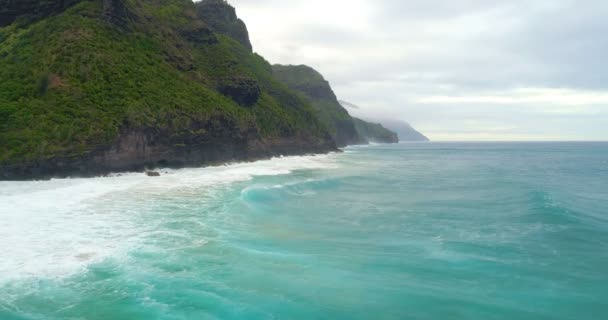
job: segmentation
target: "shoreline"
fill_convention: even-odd
[[[138,174],[146,175],[147,172],[159,172],[161,175],[168,170],[215,168],[243,164],[254,163],[260,161],[267,161],[279,158],[290,157],[318,156],[323,155],[344,153],[344,148],[330,149],[324,150],[313,150],[282,152],[271,152],[263,154],[247,156],[247,157],[205,162],[199,164],[191,163],[186,163],[181,165],[169,163],[165,166],[157,165],[150,165],[150,162],[143,161],[138,164],[128,168],[112,170],[106,167],[90,168],[74,168],[62,169],[56,173],[46,172],[38,174],[29,172],[25,173],[18,171],[23,171],[28,170],[26,166],[15,165],[13,169],[8,166],[0,166],[0,182],[15,182],[48,181],[58,179],[78,179],[95,178],[114,177],[123,175]],[[44,170],[46,169],[39,167],[35,169]],[[156,176],[148,176],[151,180]]]

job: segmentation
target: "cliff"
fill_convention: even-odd
[[[381,124],[368,122],[357,118],[353,118],[356,129],[360,136],[364,138],[367,142],[382,143],[399,143],[399,138],[396,133],[391,131],[387,129]]]
[[[430,141],[426,136],[415,129],[408,123],[404,121],[389,119],[375,120],[388,129],[395,132],[399,137],[400,141],[408,141],[417,142]]]
[[[295,66],[274,65],[273,68],[275,76],[291,89],[301,94],[304,98],[308,100],[317,111],[321,120],[328,127],[331,134],[338,146],[366,143],[366,141],[358,134],[352,119],[347,110],[340,105],[337,98],[330,85],[321,74],[312,68],[303,65]]]
[[[237,16],[235,8],[227,4],[226,0],[204,0],[196,3],[196,7],[200,18],[205,21],[212,30],[230,37],[237,41],[250,51],[252,51],[252,45],[249,38],[249,34],[245,23]]]
[[[230,6],[209,1],[196,5],[188,0],[5,1],[0,12],[4,26],[0,31],[0,179],[19,179],[74,175],[92,175],[113,171],[140,170],[144,168],[197,166],[229,161],[258,159],[271,156],[333,151],[337,147],[327,129],[308,102],[275,79],[271,65],[260,56],[251,53],[250,45],[220,28],[217,21],[237,21]]]
[[[371,117],[368,115],[366,116],[363,109],[356,105],[346,101],[340,100],[340,104],[346,108],[352,113],[368,122],[376,123],[380,124],[387,129],[394,132],[398,135],[400,141],[429,141],[429,139],[423,134],[418,131],[407,122],[396,119],[389,119],[378,117]]]

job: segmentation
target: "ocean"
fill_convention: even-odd
[[[608,143],[404,143],[396,145],[374,145],[347,148],[344,153],[286,158],[209,168],[164,171],[157,179],[136,172],[102,178],[0,183],[0,320],[33,319],[126,320],[147,319],[508,319],[608,319]]]

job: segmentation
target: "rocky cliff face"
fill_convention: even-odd
[[[251,52],[252,50],[252,45],[249,38],[249,34],[245,23],[237,16],[235,8],[231,6],[224,0],[204,0],[197,3],[196,4],[197,11],[199,18],[207,23],[211,29],[218,33],[226,35],[234,39],[240,43]]]
[[[129,12],[125,4],[125,0],[103,0],[103,13],[104,17],[107,21],[117,25],[125,26],[127,22],[129,16]]]
[[[258,101],[262,92],[258,82],[246,76],[235,76],[226,78],[220,80],[218,84],[218,90],[224,95],[230,98],[241,106],[250,107],[256,104]]]
[[[307,135],[270,138],[263,138],[255,126],[245,127],[240,126],[231,119],[219,116],[204,122],[191,123],[191,127],[176,131],[164,129],[123,126],[120,134],[111,145],[105,146],[92,150],[83,156],[63,157],[56,157],[49,159],[11,165],[0,166],[0,180],[16,180],[67,177],[86,177],[106,174],[113,172],[134,172],[158,168],[173,168],[196,167],[208,165],[218,165],[233,161],[247,161],[270,158],[275,156],[296,155],[311,153],[325,153],[336,150],[335,145],[331,140]],[[204,134],[193,132],[206,132]]]
[[[291,66],[273,65],[274,75],[291,89],[300,93],[311,102],[330,131],[338,146],[342,146],[365,143],[365,141],[357,132],[354,123],[347,110],[340,105],[328,81],[317,71],[307,66]]]

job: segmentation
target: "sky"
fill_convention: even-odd
[[[339,98],[358,105],[364,114],[407,121],[432,139],[441,141],[598,140],[608,140],[608,18],[608,1],[598,0],[343,0],[229,0],[248,27],[254,50],[272,63],[289,64],[306,64],[320,71],[331,84]]]

